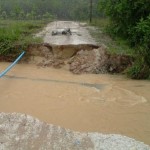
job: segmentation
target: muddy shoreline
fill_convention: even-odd
[[[69,66],[69,70],[75,74],[90,73],[98,74],[99,73],[121,73],[123,72],[129,67],[133,64],[134,60],[132,57],[124,55],[115,55],[108,53],[106,47],[102,46],[88,44],[84,45],[85,44],[73,45],[51,45],[47,43],[42,43],[44,44],[33,44],[29,45],[26,51],[25,55],[21,61],[21,63],[32,63],[42,67],[48,67],[61,68],[65,66],[65,65]],[[3,62],[12,62],[17,57],[15,56],[0,56],[0,61]]]
[[[69,70],[72,72],[76,74],[87,73],[120,73],[124,71],[126,69],[131,66],[134,60],[132,57],[123,55],[113,55],[107,52],[107,51],[106,47],[102,46],[88,44],[84,45],[85,44],[79,45],[62,45],[56,46],[58,45],[41,44],[43,45],[35,45],[29,46],[29,49],[28,53],[31,58],[35,57],[35,56],[39,57],[43,57],[42,61],[37,63],[38,66],[46,67],[50,67],[52,66],[57,68],[61,68],[64,64],[69,64],[70,68]]]

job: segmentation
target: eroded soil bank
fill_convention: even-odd
[[[124,71],[129,67],[131,66],[133,62],[133,58],[129,56],[121,55],[114,55],[107,52],[107,48],[105,46],[99,45],[100,46],[90,44],[68,45],[51,45],[47,43],[43,44],[39,44],[31,45],[29,46],[27,51],[26,56],[23,60],[28,63],[32,64],[36,64],[37,66],[44,67],[65,68],[66,68],[75,74],[90,73],[96,74],[103,73],[120,73]]]
[[[77,131],[108,133],[120,134],[135,138],[137,140],[150,144],[150,98],[150,92],[149,94],[150,84],[148,81],[137,81],[126,79],[125,77],[116,75],[106,75],[98,74],[100,75],[89,74],[75,75],[64,69],[43,68],[30,64],[19,64],[6,76],[0,80],[0,112],[14,112],[25,113],[38,118],[43,121]],[[8,63],[1,63],[1,68],[2,70],[8,66]]]

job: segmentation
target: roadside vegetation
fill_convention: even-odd
[[[25,21],[19,20],[0,20],[0,55],[3,56],[7,56],[16,57],[21,51],[26,50],[27,46],[34,43],[38,43],[42,41],[42,39],[33,37],[33,34],[37,32],[43,28],[50,20],[49,21],[41,20],[23,20]]]
[[[130,53],[135,57],[135,62],[133,66],[127,70],[127,75],[132,78],[135,79],[145,79],[150,77],[150,1],[148,0],[136,0],[132,1],[128,0],[115,0],[117,1],[111,0],[100,0],[99,5],[99,11],[103,11],[104,15],[109,17],[109,24],[106,29],[107,32],[116,42],[118,46],[118,41],[125,50],[126,48],[125,52]],[[117,47],[115,51],[120,51]],[[112,50],[112,48],[110,45],[110,50]],[[123,46],[127,45],[127,47]]]
[[[23,19],[34,20],[39,20],[45,18],[54,18],[60,20],[75,20],[73,21],[87,20],[89,17],[89,0],[23,0],[0,0],[0,18],[5,19],[18,19],[25,20]],[[98,3],[99,0],[92,0],[93,4],[93,16],[94,18],[99,16],[100,15],[101,15],[97,9]]]
[[[104,18],[95,19],[94,18],[92,23],[89,24],[93,26],[96,27],[92,29],[91,27],[90,31],[91,35],[93,36],[98,43],[103,45],[103,44],[107,47],[107,51],[108,51],[112,54],[126,55],[130,56],[134,56],[133,49],[129,46],[127,41],[119,37],[112,36],[109,32],[110,19],[108,17],[104,17]]]

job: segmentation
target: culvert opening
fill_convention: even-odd
[[[67,45],[52,45],[45,43],[43,44],[34,44],[29,46],[27,52],[28,61],[29,63],[33,63],[40,67],[48,67],[61,68],[65,66],[67,66],[66,68],[72,72],[76,74],[87,73],[92,73],[96,74],[101,73],[119,73],[123,71],[128,67],[132,65],[133,60],[134,59],[128,56],[117,55],[113,55],[109,53],[108,53],[105,46],[99,46],[91,44],[85,44],[71,45],[73,44]]]

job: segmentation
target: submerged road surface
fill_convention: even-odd
[[[127,79],[123,76],[111,75],[95,75],[91,74],[79,75],[74,75],[66,70],[63,69],[41,68],[31,64],[19,64],[8,73],[5,77],[0,79],[0,112],[13,112],[24,113],[38,118],[41,120],[51,124],[57,125],[77,131],[85,131],[92,132],[109,133],[125,135],[136,139],[146,143],[146,144],[150,144],[150,91],[149,93],[150,85],[150,81],[139,81]],[[8,65],[8,63],[0,63],[1,70],[5,69]]]

